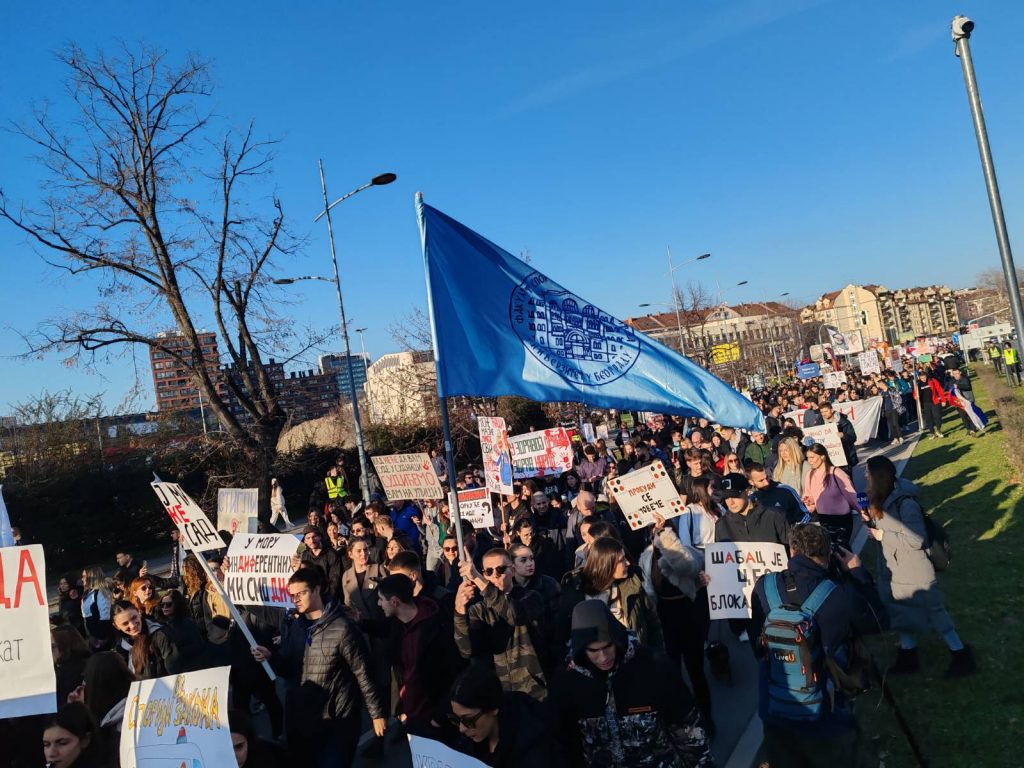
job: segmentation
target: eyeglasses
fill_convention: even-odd
[[[458,716],[453,713],[448,716],[449,721],[456,727],[460,725],[466,728],[474,728],[479,719],[486,713],[482,710],[475,715],[469,716]]]
[[[138,588],[138,591],[153,591],[153,587],[150,585],[143,585]]]
[[[293,592],[289,592],[289,595],[294,599],[301,597],[307,596],[310,594],[310,590],[306,589],[292,593]]]
[[[492,568],[483,568],[483,576],[490,577],[496,574],[499,576],[505,575],[508,570],[510,566],[506,565],[503,565]]]
[[[457,552],[457,547],[455,546],[451,546],[453,547],[443,547],[443,551],[448,552]]]

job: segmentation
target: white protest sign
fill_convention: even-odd
[[[217,527],[218,531],[227,531],[233,536],[239,533],[256,533],[258,520],[258,501],[259,493],[258,489],[220,488],[218,492],[218,502]]]
[[[890,367],[894,373],[902,373],[904,369],[904,365],[901,359],[895,359],[890,362]]]
[[[286,535],[240,533],[232,539],[226,558],[225,589],[235,605],[262,605],[291,608],[293,602],[287,590],[288,581],[294,571],[291,565],[291,557],[296,554],[299,542],[294,536]]]
[[[224,548],[226,545],[202,510],[177,483],[153,482],[151,485],[190,550],[194,552],[202,552]]]
[[[826,371],[822,373],[822,384],[827,389],[839,389],[841,385],[847,383],[846,373],[843,371]]]
[[[560,474],[571,469],[573,460],[572,443],[568,432],[562,427],[510,437],[509,442],[513,464],[514,478],[521,479]]]
[[[677,516],[684,510],[684,505],[677,490],[661,462],[657,460],[648,465],[625,475],[609,479],[610,487],[621,510],[632,529],[637,530],[653,523],[655,512],[667,519]]]
[[[0,719],[57,712],[56,679],[50,645],[49,613],[45,577],[44,547],[37,545],[0,547]]]
[[[600,424],[596,426],[595,431],[596,438],[600,439],[609,440],[609,429],[607,424]]]
[[[582,437],[585,443],[593,443],[595,440],[595,430],[594,425],[588,422],[584,422],[582,425]]]
[[[847,416],[854,428],[856,435],[856,444],[863,444],[877,436],[878,429],[882,412],[883,398],[878,395],[861,400],[838,402],[833,404],[836,411]]]
[[[512,467],[505,419],[498,417],[481,417],[477,419],[482,455],[483,470],[487,489],[495,493],[504,494],[513,494],[513,484]]]
[[[817,426],[803,428],[804,438],[810,438],[816,443],[821,444],[828,450],[829,458],[834,466],[846,466],[847,462],[837,425],[834,422]]]
[[[860,369],[862,374],[879,374],[881,370],[878,357],[875,351],[871,350],[857,354]]]
[[[228,722],[228,684],[230,668],[225,666],[135,682],[130,686],[125,704],[120,743],[120,765],[124,768],[219,768],[237,765]]]
[[[454,750],[440,742],[417,736],[407,735],[412,759],[411,765],[417,768],[487,768],[484,763],[474,758]]]
[[[389,502],[410,499],[443,499],[444,494],[429,457],[425,452],[424,453],[398,454],[371,457],[382,486]]]
[[[783,571],[789,562],[785,545],[773,543],[743,543],[711,543],[705,547],[705,570],[710,579],[707,588],[711,620],[724,619],[742,619],[751,617],[751,595],[756,582],[764,573]]]
[[[490,493],[487,488],[458,491],[459,514],[461,519],[470,521],[475,528],[489,528],[494,526],[494,521]]]

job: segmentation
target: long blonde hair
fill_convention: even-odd
[[[777,468],[777,472],[787,466],[791,466],[798,471],[801,469],[803,462],[803,453],[801,447],[797,438],[792,436],[783,439],[779,444]],[[791,459],[787,460],[784,456],[788,454]]]
[[[101,593],[109,597],[110,593],[106,577],[101,567],[97,566],[92,566],[82,570],[85,577],[84,588],[86,592],[97,590]]]

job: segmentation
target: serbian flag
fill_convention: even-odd
[[[979,431],[983,430],[987,424],[987,418],[982,410],[974,403],[963,396],[958,386],[953,385],[950,390],[948,402],[954,407],[963,411],[974,426]]]

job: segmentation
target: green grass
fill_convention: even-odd
[[[964,641],[973,647],[979,668],[977,676],[950,682],[942,679],[950,654],[939,636],[920,637],[923,672],[886,681],[929,767],[1024,766],[1024,694],[1020,691],[1024,680],[1024,605],[1021,558],[1024,553],[1024,492],[1006,456],[1006,439],[1024,440],[1024,435],[1010,436],[1002,431],[992,409],[992,396],[975,380],[979,404],[991,419],[986,436],[968,438],[957,413],[949,412],[944,424],[945,440],[921,440],[903,475],[920,486],[922,503],[949,532],[953,548],[953,565],[938,577],[948,608]],[[872,742],[879,759],[872,763],[894,768],[918,765],[881,691],[875,690],[858,700],[858,716],[866,739]],[[883,671],[895,658],[894,635],[887,635],[870,641],[869,648]],[[866,549],[866,562],[878,556]]]

